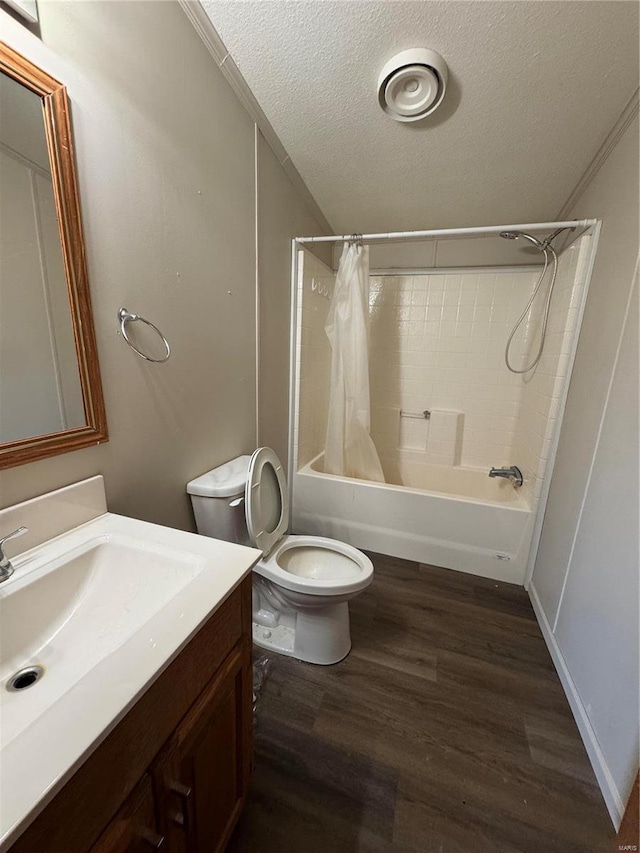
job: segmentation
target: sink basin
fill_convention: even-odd
[[[94,538],[62,555],[28,571],[13,583],[0,590],[0,684],[4,689],[10,676],[29,664],[44,667],[44,675],[37,684],[27,690],[16,692],[0,689],[0,711],[1,715],[0,748],[4,747],[91,668],[119,647],[201,571],[205,562],[203,557],[115,534]]]
[[[12,561],[16,572],[0,586],[0,779],[0,851],[5,852],[21,832],[114,727],[203,624],[250,571],[262,554],[249,548],[104,512],[25,552]],[[21,691],[8,691],[14,673],[29,666],[40,667],[43,675]],[[31,528],[47,524],[45,515],[27,519]]]

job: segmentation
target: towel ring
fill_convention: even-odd
[[[140,357],[150,362],[157,363],[164,363],[169,359],[171,352],[169,344],[162,332],[152,323],[141,316],[134,313],[129,312],[124,308],[120,308],[118,312],[118,318],[120,322],[120,330],[124,339],[131,349]],[[166,354],[160,358],[153,358],[140,351],[131,341],[127,335],[126,330],[126,323],[135,321],[139,321],[151,327],[161,338],[166,349]]]

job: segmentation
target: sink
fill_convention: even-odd
[[[13,559],[14,574],[0,585],[0,792],[0,851],[5,851],[105,737],[256,564],[262,553],[249,548],[105,512],[31,548]],[[27,523],[30,529],[46,528],[51,515],[29,502],[7,510],[12,515],[1,523],[4,529]],[[25,689],[9,691],[14,674],[28,667],[37,668],[40,678],[32,678]],[[79,491],[61,495],[76,516]]]
[[[46,560],[46,552],[30,567],[27,561],[15,582],[0,588],[0,710],[1,717],[0,748],[5,746],[96,664],[117,649],[199,573],[205,565],[204,557],[117,534],[96,537],[54,559]],[[29,665],[40,665],[45,675],[27,691],[8,692],[5,688],[10,677],[17,671]]]

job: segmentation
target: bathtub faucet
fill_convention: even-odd
[[[489,477],[494,478],[498,477],[510,479],[515,487],[521,487],[523,484],[523,476],[519,468],[515,466],[512,466],[508,468],[498,468],[492,467],[489,472]]]

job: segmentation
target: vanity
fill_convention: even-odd
[[[252,723],[251,620],[251,569],[260,556],[259,551],[107,513],[102,477],[98,476],[0,512],[1,534],[20,522],[30,531],[10,548],[15,555],[20,540],[27,549],[12,558],[15,574],[0,585],[0,612],[2,617],[1,698],[2,810],[0,816],[0,850],[15,853],[135,853],[145,851],[223,851],[242,809],[251,775]],[[42,675],[25,689],[8,690],[14,673],[28,666],[41,667]]]

